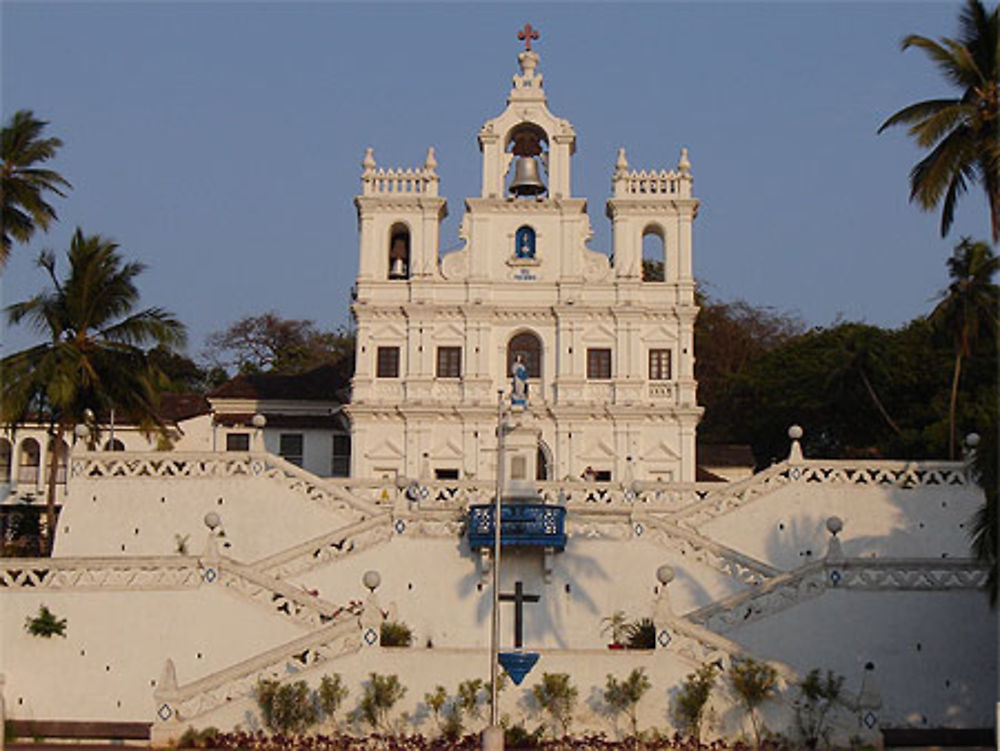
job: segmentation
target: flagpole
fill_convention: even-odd
[[[499,726],[498,689],[499,672],[498,667],[499,637],[499,606],[501,535],[501,501],[503,486],[504,448],[504,439],[505,427],[503,423],[503,408],[504,392],[499,389],[497,408],[497,461],[494,515],[494,529],[492,605],[492,615],[490,649],[491,658],[490,671],[491,693],[491,726],[495,727]]]

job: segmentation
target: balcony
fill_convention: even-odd
[[[501,509],[501,546],[506,547],[538,547],[551,548],[561,552],[566,546],[565,519],[566,511],[565,507],[542,504],[502,504]],[[494,504],[470,505],[468,513],[468,532],[470,547],[474,550],[493,547],[494,541]]]

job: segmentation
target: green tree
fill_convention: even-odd
[[[353,373],[354,349],[354,333],[344,329],[331,332],[318,330],[313,320],[282,319],[273,311],[260,315],[243,317],[223,330],[210,334],[206,339],[205,356],[215,364],[246,374],[269,372],[292,375],[305,372],[322,365],[331,364],[342,366],[350,377]]]
[[[7,263],[14,238],[21,243],[28,242],[38,228],[46,232],[51,222],[57,218],[55,210],[46,201],[46,192],[64,196],[61,188],[72,187],[58,172],[36,166],[53,158],[62,144],[60,138],[41,138],[47,122],[36,119],[30,110],[22,110],[15,113],[0,133],[0,147],[2,162],[2,178],[0,184],[0,223],[3,227],[0,248],[0,270]]]
[[[751,658],[733,661],[730,666],[729,678],[736,693],[749,715],[755,739],[755,748],[760,749],[762,725],[757,711],[761,705],[775,696],[777,688],[777,672],[772,666],[764,662],[759,662]]]
[[[615,714],[625,712],[629,718],[631,726],[633,738],[638,739],[637,707],[640,701],[650,688],[651,684],[643,668],[637,668],[632,670],[626,679],[620,681],[611,674],[607,674],[605,689],[603,693],[604,701]]]
[[[336,726],[336,714],[349,693],[349,689],[344,685],[340,674],[335,673],[331,676],[327,675],[322,677],[317,693],[318,705],[321,714]]]
[[[573,708],[578,696],[578,689],[571,684],[570,676],[565,673],[543,673],[542,682],[532,687],[532,695],[539,707],[549,715],[552,721],[553,729],[557,726],[561,728],[562,736],[566,735],[571,721]]]
[[[963,358],[970,356],[982,335],[992,335],[995,339],[997,330],[997,312],[1000,301],[1000,289],[991,281],[1000,266],[1000,261],[985,242],[974,242],[965,237],[955,249],[953,256],[947,262],[951,283],[941,295],[941,299],[930,315],[931,323],[949,334],[954,344],[955,358],[949,404],[949,457],[954,460],[956,447],[956,411]]]
[[[1000,241],[1000,132],[998,128],[998,82],[1000,78],[1000,23],[996,6],[991,12],[978,0],[967,0],[959,18],[960,33],[957,38],[943,37],[938,41],[912,33],[903,39],[902,50],[915,47],[924,51],[947,81],[959,90],[960,96],[926,100],[905,107],[888,118],[879,128],[879,132],[896,125],[909,125],[908,133],[920,147],[931,151],[910,171],[911,201],[916,201],[923,210],[932,210],[942,204],[941,235],[945,236],[952,225],[957,199],[965,193],[970,183],[981,182],[989,204],[993,243]]]
[[[26,323],[47,340],[1,360],[0,417],[7,425],[17,425],[29,419],[43,419],[50,424],[46,549],[51,552],[55,528],[56,457],[67,431],[112,407],[136,420],[143,428],[163,427],[157,415],[157,382],[160,376],[151,365],[142,344],[184,345],[185,327],[160,307],[134,311],[140,296],[134,280],[145,267],[139,263],[123,261],[116,244],[98,235],[85,236],[78,228],[68,251],[69,273],[61,280],[56,272],[56,259],[50,251],[39,254],[38,265],[47,272],[52,286],[29,300],[9,306],[6,310],[10,324]]]
[[[797,725],[806,747],[815,750],[821,740],[827,741],[829,733],[827,722],[828,714],[839,700],[845,678],[829,670],[823,678],[820,670],[817,668],[810,671],[799,685],[801,696],[795,703]]]
[[[396,674],[385,676],[375,673],[369,673],[369,680],[364,687],[364,693],[360,702],[359,709],[360,717],[374,729],[385,729],[387,717],[393,706],[401,700],[408,690],[401,684]]]
[[[677,696],[675,711],[679,724],[695,741],[700,746],[702,724],[706,707],[716,680],[716,667],[714,663],[709,663],[701,666],[694,672],[687,675]]]

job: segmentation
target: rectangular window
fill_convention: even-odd
[[[228,433],[226,436],[226,451],[243,452],[250,451],[250,437],[249,433]]]
[[[351,439],[350,435],[344,434],[333,434],[332,451],[332,462],[331,475],[334,477],[348,477],[350,473],[351,449]]]
[[[279,455],[286,460],[300,467],[303,466],[303,455],[304,439],[302,434],[290,434],[282,433],[279,437]]]
[[[595,473],[595,481],[600,482],[611,482],[612,478],[612,474],[610,470],[597,470]]]
[[[399,378],[399,347],[383,347],[379,346],[377,350],[376,376],[379,378]]]
[[[440,480],[459,480],[459,470],[451,468],[437,468],[435,471],[435,479]]]
[[[461,362],[462,348],[450,346],[449,347],[437,347],[437,365],[436,374],[438,378],[461,378]]]
[[[605,380],[611,378],[611,349],[595,348],[589,348],[587,351],[587,379],[601,379]]]
[[[669,380],[671,377],[671,351],[668,349],[649,349],[649,380]]]

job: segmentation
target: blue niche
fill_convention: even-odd
[[[530,226],[523,226],[517,230],[515,237],[515,257],[519,259],[531,259],[535,258],[536,250],[536,237],[535,232]]]

